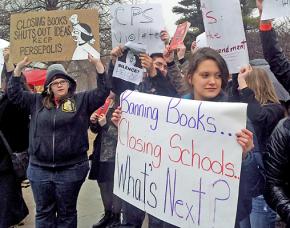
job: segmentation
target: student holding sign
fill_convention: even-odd
[[[204,101],[225,102],[230,101],[224,90],[227,84],[229,73],[225,60],[215,51],[209,48],[201,48],[196,51],[193,56],[189,64],[188,72],[186,77],[188,85],[189,90],[187,95],[182,98]],[[243,129],[236,134],[237,138],[237,141],[241,146],[243,150],[243,164],[251,165],[252,161],[248,159],[247,155],[249,151],[253,148],[253,135],[248,129]],[[113,114],[112,121],[117,125],[121,117],[121,110],[117,108]],[[165,222],[161,227],[175,227]],[[239,214],[239,205],[237,214]],[[244,174],[241,174],[242,177]]]
[[[180,72],[177,68],[173,68],[168,69],[168,65],[164,58],[162,53],[154,53],[149,56],[149,55],[145,53],[141,53],[138,57],[140,59],[142,67],[146,69],[146,73],[141,83],[137,85],[127,81],[121,78],[111,77],[112,75],[109,73],[109,76],[112,82],[112,91],[118,95],[127,89],[131,89],[132,90],[136,89],[142,92],[161,95],[166,96],[176,96],[177,90],[180,86],[182,79]],[[111,58],[112,60],[109,67],[109,72],[113,71],[117,58],[122,56],[124,51],[124,47],[118,46],[111,51]]]
[[[281,218],[287,223],[287,227],[290,227],[290,198],[289,183],[290,179],[289,172],[289,157],[290,127],[290,119],[288,118],[279,122],[278,126],[276,127],[271,136],[267,148],[267,152],[265,158],[266,182],[266,187],[264,196],[267,202],[273,210],[277,211]],[[285,88],[290,93],[290,62],[286,57],[281,48],[278,42],[277,35],[272,26],[272,21],[260,21],[260,32],[262,45],[265,58],[268,62],[272,71],[278,80]],[[255,0],[261,16],[262,12],[262,0]]]
[[[98,77],[98,87],[90,91],[79,93],[75,93],[76,87],[76,83],[72,77],[67,73],[61,64],[54,64],[48,67],[47,72],[44,92],[41,94],[34,94],[23,91],[20,78],[21,71],[29,62],[26,56],[15,68],[13,77],[10,79],[8,87],[8,97],[14,103],[30,111],[31,117],[30,125],[29,150],[30,157],[29,166],[27,172],[29,181],[30,181],[36,205],[36,227],[77,227],[77,212],[76,207],[78,195],[81,187],[87,175],[89,168],[87,153],[89,147],[87,130],[89,126],[89,118],[92,112],[103,104],[108,94],[103,77]],[[97,69],[100,64],[99,60],[89,56],[89,60]]]

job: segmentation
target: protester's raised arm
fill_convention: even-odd
[[[111,50],[110,56],[112,64],[115,65],[115,64],[117,60],[117,58],[121,57],[122,56],[124,51],[124,47],[121,45],[120,45],[116,47]]]
[[[98,74],[104,74],[105,70],[105,68],[103,64],[100,59],[95,58],[91,55],[89,53],[88,58],[89,62],[95,65],[96,70]]]
[[[10,48],[8,47],[6,48],[4,48],[3,52],[4,62],[6,74],[9,74],[10,77],[15,68],[13,64],[9,61],[10,53]]]
[[[277,35],[275,31],[272,26],[272,22],[268,20],[266,21],[260,21],[260,34],[262,45],[264,56],[268,63],[269,63],[271,70],[274,74],[280,83],[284,86],[286,90],[290,93],[290,63],[286,56],[285,55],[278,41]],[[256,0],[257,6],[259,8],[259,12],[263,13],[262,12],[262,7],[261,5],[263,1],[261,0]]]
[[[20,77],[23,69],[28,65],[30,64],[30,62],[28,58],[29,57],[24,57],[24,59],[19,62],[16,66],[14,70],[14,72],[13,76],[16,77]]]
[[[186,47],[183,42],[182,44],[178,45],[177,49],[177,53],[178,61],[182,61],[185,60]]]
[[[160,34],[160,39],[163,41],[165,45],[168,45],[170,40],[170,37],[168,32],[166,31],[168,30],[162,30]]]
[[[105,69],[101,61],[101,60],[95,58],[91,56],[89,56],[89,62],[91,62],[96,67],[97,73],[96,78],[97,76],[97,88],[96,88],[92,90],[81,93],[79,94],[83,96],[84,96],[86,106],[89,114],[91,114],[97,109],[103,105],[106,99],[109,94],[109,89],[106,84],[106,74]]]
[[[181,73],[181,71],[179,67],[177,65],[174,60],[174,52],[172,49],[171,51],[168,45],[164,50],[164,51],[163,55],[166,62],[167,62],[168,70],[167,76],[171,85],[173,86],[175,90],[180,96],[184,95],[187,90],[185,86],[184,79]]]
[[[34,94],[29,91],[24,91],[23,84],[23,78],[21,77],[22,71],[30,62],[26,56],[24,59],[17,64],[14,70],[13,77],[10,78],[8,83],[7,92],[9,100],[10,100],[15,104],[19,105],[23,108],[30,110],[35,105],[37,96],[41,96],[38,94]]]
[[[157,71],[153,64],[153,59],[151,57],[144,53],[141,53],[139,59],[140,57],[142,67],[146,69],[148,74],[150,77],[154,77],[157,76]]]

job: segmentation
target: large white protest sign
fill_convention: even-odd
[[[1,39],[0,40],[0,88],[2,88],[2,78],[1,78],[4,65],[4,61],[3,52],[4,48],[5,48],[9,46],[9,42],[5,40]]]
[[[164,21],[162,15],[162,10],[161,5],[157,4],[140,4],[134,5],[114,4],[111,8],[111,14],[112,20],[111,24],[112,36],[112,46],[115,47],[119,44],[124,44],[130,41],[135,43],[139,43],[143,44],[147,46],[149,54],[157,52],[163,53],[164,45],[160,38],[160,31],[165,29]]]
[[[264,0],[263,3],[263,10],[261,18],[263,20],[265,20],[277,18],[285,16],[290,16],[290,0]]]
[[[249,61],[247,45],[244,30],[242,19],[240,4],[240,0],[223,0],[219,1],[213,0],[201,0],[201,7],[203,15],[203,19],[204,23],[207,40],[207,44],[212,48],[216,50],[223,56],[226,61],[230,71],[230,73],[237,73],[242,66],[249,64]]]
[[[246,127],[246,104],[238,103],[209,102],[188,100],[144,94],[127,90],[120,97],[120,103],[122,107],[122,117],[119,123],[118,132],[118,141],[116,157],[114,183],[114,193],[126,201],[156,217],[179,227],[186,227],[190,228],[203,227],[234,228],[237,204],[242,153],[241,147],[237,143],[235,133]]]

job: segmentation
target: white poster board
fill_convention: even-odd
[[[246,127],[246,104],[238,103],[210,102],[187,100],[140,93],[127,90],[121,94],[120,101],[122,108],[122,117],[119,123],[114,182],[114,193],[131,204],[162,220],[177,226],[190,228],[201,227],[234,228],[236,214],[242,153],[241,147],[237,143],[235,133]]]
[[[206,33],[204,32],[202,33],[196,37],[196,44],[197,48],[208,47],[206,35]]]
[[[201,0],[201,7],[203,15],[203,18],[208,46],[218,51],[223,57],[226,60],[230,73],[235,73],[239,72],[240,68],[245,65],[249,64],[249,59],[246,39],[243,24],[241,11],[240,4],[240,0],[223,0],[219,1],[213,0]]]
[[[112,47],[115,47],[119,44],[124,44],[130,41],[136,43],[144,44],[148,49],[149,54],[156,53],[163,53],[164,45],[160,38],[160,32],[165,29],[164,20],[162,14],[162,8],[160,4],[143,4],[131,5],[119,4],[115,4],[111,6],[111,15],[112,19],[111,23],[112,39]]]
[[[277,18],[285,16],[290,16],[290,0],[264,0],[263,3],[263,10],[261,18],[263,20],[265,20]]]
[[[4,65],[4,61],[3,52],[4,48],[8,47],[9,46],[9,42],[5,40],[1,39],[0,40],[0,88],[2,88],[2,73]]]

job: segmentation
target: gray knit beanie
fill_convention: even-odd
[[[44,89],[47,90],[48,85],[51,83],[54,77],[67,79],[70,83],[73,88],[74,86],[74,90],[76,86],[76,83],[74,79],[70,76],[69,76],[67,72],[63,66],[62,64],[52,64],[47,68],[46,79],[44,86]]]

